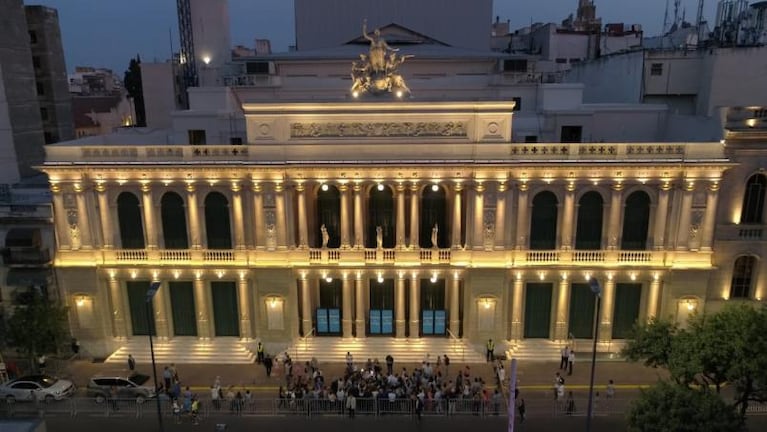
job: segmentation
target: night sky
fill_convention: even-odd
[[[138,53],[144,61],[163,61],[170,57],[172,36],[173,49],[177,51],[179,47],[176,0],[25,0],[25,4],[41,4],[58,9],[67,67],[71,71],[78,65],[112,68],[121,75],[131,57]],[[229,0],[232,43],[252,47],[254,38],[271,39],[273,51],[284,51],[294,42],[293,5],[292,0]],[[511,19],[512,29],[527,25],[531,22],[559,22],[575,11],[579,0],[495,0],[494,15],[500,16],[501,20]],[[597,14],[602,17],[603,23],[616,22],[642,25],[646,35],[656,35],[662,27],[664,8],[667,0],[596,0]],[[697,0],[682,0],[682,6],[686,11],[686,21],[694,21],[697,13]],[[716,0],[706,0],[704,15],[710,23],[715,20]]]

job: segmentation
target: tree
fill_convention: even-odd
[[[633,403],[628,415],[629,431],[634,432],[736,432],[742,430],[743,422],[732,406],[726,404],[719,395],[712,392],[666,382],[660,382],[650,388],[642,391],[639,398]]]
[[[630,342],[623,348],[622,355],[632,361],[637,361],[644,360],[645,365],[653,368],[662,367],[667,367],[671,353],[672,343],[679,330],[677,325],[669,321],[660,320],[653,317],[647,325],[638,324],[634,327]]]
[[[33,359],[39,354],[54,352],[68,337],[67,314],[67,308],[56,302],[49,301],[38,293],[33,293],[25,304],[16,307],[13,314],[8,321],[8,330],[9,344],[15,347]]]
[[[136,57],[130,60],[129,66],[124,75],[124,85],[130,99],[132,97],[136,118],[136,126],[142,127],[146,127],[146,121],[141,73],[141,61],[138,53]]]

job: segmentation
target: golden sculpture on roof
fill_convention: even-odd
[[[370,42],[369,54],[360,54],[360,60],[352,62],[352,68],[351,75],[353,83],[350,94],[355,98],[366,92],[378,95],[386,93],[392,93],[401,98],[411,93],[398,69],[407,59],[413,57],[412,55],[398,55],[399,49],[390,47],[381,35],[380,29],[375,29],[372,37],[367,32],[367,20],[363,20],[363,37]]]

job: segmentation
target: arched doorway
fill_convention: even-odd
[[[393,248],[396,242],[395,235],[394,204],[392,190],[384,185],[380,185],[371,189],[368,202],[368,217],[367,236],[365,240],[365,245],[368,249],[377,247],[377,227],[381,226],[382,248]]]
[[[557,210],[557,198],[555,194],[549,191],[545,191],[537,194],[533,200],[533,204],[530,233],[530,249],[535,250],[552,250],[556,248],[557,223],[558,208]]]
[[[422,248],[429,248],[433,247],[432,240],[433,231],[435,226],[438,228],[437,233],[437,246],[440,248],[448,248],[450,245],[450,231],[447,224],[446,203],[446,195],[444,189],[435,184],[424,189],[421,198],[420,220],[419,233],[419,246]]]
[[[621,240],[621,249],[626,250],[646,250],[650,212],[650,199],[646,192],[641,191],[637,191],[629,195],[625,202],[623,232]]]
[[[205,219],[207,238],[207,249],[232,249],[232,243],[228,202],[227,198],[222,194],[218,192],[210,192],[205,199]]]
[[[575,249],[580,250],[598,250],[602,248],[603,212],[603,200],[601,194],[594,191],[585,193],[580,199],[578,206],[578,215],[576,233]]]
[[[165,249],[188,249],[188,240],[186,218],[183,198],[174,192],[166,192],[161,199],[161,214],[164,244]]]
[[[118,222],[120,233],[121,247],[124,249],[141,249],[145,248],[145,241],[143,229],[142,216],[138,198],[133,194],[129,192],[122,192],[117,199]]]
[[[340,231],[340,192],[335,186],[327,185],[322,185],[317,194],[317,222],[315,247],[322,247],[323,237],[321,229],[324,224],[327,231],[328,237],[327,247],[332,248],[336,248],[340,247],[341,240]]]

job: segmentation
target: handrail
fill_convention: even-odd
[[[314,336],[315,332],[316,332],[316,328],[313,327],[308,334],[305,335],[301,337],[299,337],[299,344],[296,344],[296,348],[295,355],[297,359],[298,357],[298,345],[302,342],[303,342],[304,348],[304,352],[308,351],[307,344],[307,339],[310,337]]]
[[[461,350],[461,362],[465,362],[465,347],[463,343],[462,344],[460,340],[450,329],[446,329],[447,332],[454,345],[456,344],[460,344]]]

